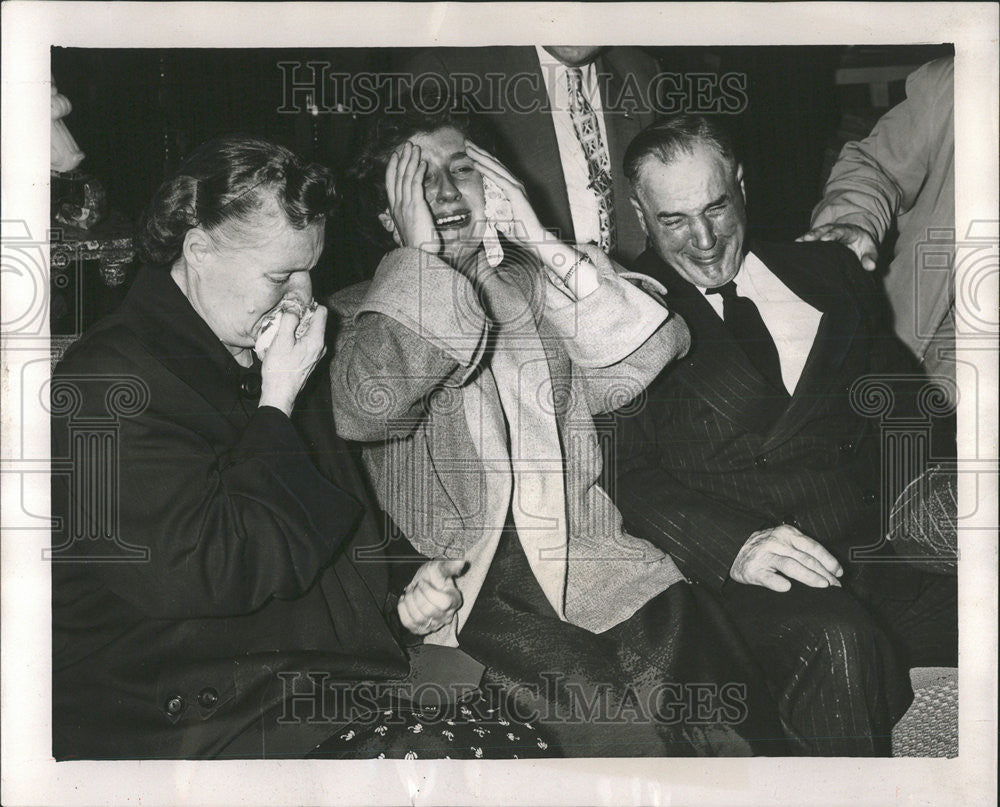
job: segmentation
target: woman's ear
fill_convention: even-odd
[[[387,209],[381,213],[378,214],[378,218],[385,230],[391,234],[395,243],[399,246],[404,246],[397,230],[394,220]]]
[[[196,271],[201,271],[205,269],[210,258],[214,251],[212,242],[210,237],[205,231],[198,227],[193,227],[185,233],[182,249],[182,254],[187,265]]]

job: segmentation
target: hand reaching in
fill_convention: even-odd
[[[864,269],[868,271],[875,271],[878,255],[878,246],[874,237],[865,229],[857,225],[845,223],[830,223],[814,228],[801,236],[796,240],[800,242],[823,241],[831,241],[838,242],[848,247],[857,257]]]

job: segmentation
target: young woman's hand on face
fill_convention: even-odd
[[[415,247],[435,255],[440,252],[441,243],[431,211],[425,199],[423,183],[428,164],[420,158],[420,148],[407,141],[395,151],[390,158],[386,172],[386,187],[389,205],[389,211],[394,227],[394,236],[402,246]]]
[[[564,244],[543,228],[527,198],[525,187],[494,157],[470,141],[466,141],[466,151],[479,171],[499,186],[510,202],[513,214],[511,237],[533,250],[550,273],[545,274],[548,279],[577,300],[590,294],[599,284],[599,277],[594,263],[579,251]]]
[[[524,184],[516,179],[508,169],[494,157],[471,141],[466,140],[466,151],[479,172],[498,185],[511,203],[513,214],[512,236],[523,243],[537,243],[545,239],[545,232],[528,200]]]
[[[318,362],[326,354],[325,341],[327,310],[323,305],[318,305],[305,332],[298,340],[294,337],[300,318],[293,312],[287,311],[280,313],[275,336],[262,361],[261,378],[261,395],[259,406],[272,406],[281,410],[287,415],[291,414],[296,398]]]

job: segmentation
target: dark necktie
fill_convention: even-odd
[[[777,389],[785,391],[781,373],[779,354],[772,337],[753,301],[738,294],[734,282],[731,280],[722,286],[706,290],[706,294],[720,294],[723,300],[723,318],[727,329],[738,343],[756,369]]]

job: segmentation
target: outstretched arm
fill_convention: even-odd
[[[932,64],[915,71],[907,81],[907,98],[883,116],[866,139],[845,144],[825,186],[823,198],[814,210],[810,231],[799,240],[838,240],[854,252],[866,270],[874,270],[878,246],[884,238],[896,216],[912,207],[924,184],[935,145],[943,135],[939,129],[950,124],[953,100],[952,71]]]

